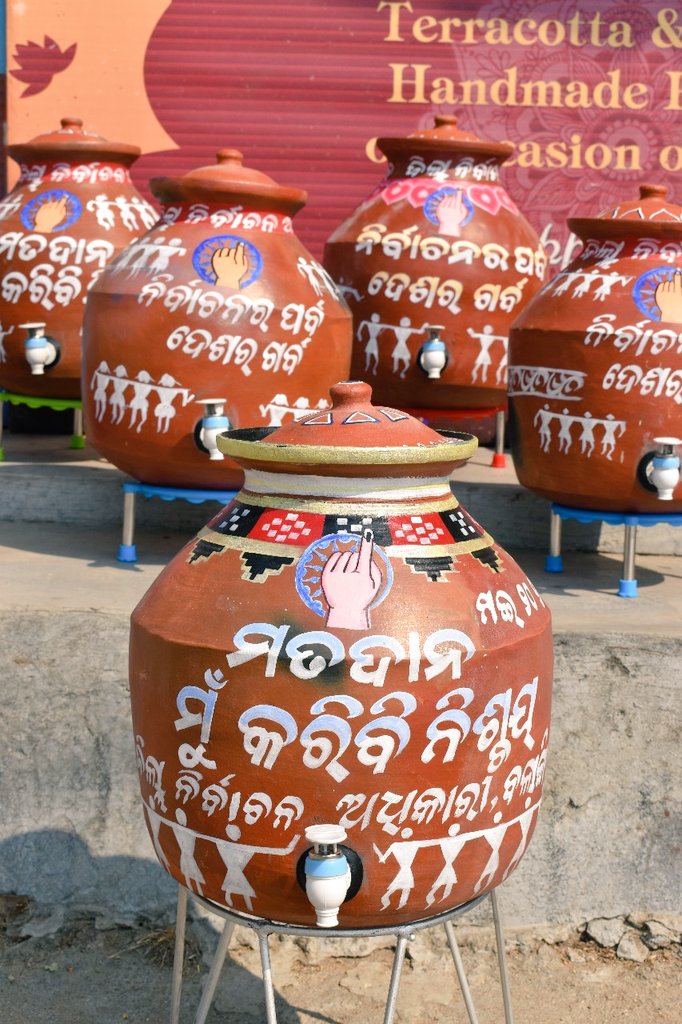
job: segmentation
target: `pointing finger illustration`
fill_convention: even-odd
[[[371,575],[371,570],[374,542],[374,535],[372,529],[365,529],[358,551],[357,561],[353,571],[369,575]]]

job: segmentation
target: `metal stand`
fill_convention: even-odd
[[[5,455],[2,443],[3,416],[4,410],[3,403],[8,402],[13,405],[26,405],[34,409],[47,407],[59,412],[71,408],[74,412],[74,418],[73,433],[68,446],[73,449],[83,449],[85,445],[85,439],[83,429],[82,400],[78,399],[62,399],[39,396],[28,396],[0,390],[0,461],[4,461]]]
[[[236,491],[188,489],[150,485],[134,481],[122,483],[124,497],[123,510],[122,541],[118,549],[117,560],[126,563],[133,563],[137,561],[137,550],[134,541],[135,519],[135,500],[137,493],[147,498],[158,497],[166,501],[183,500],[195,505],[210,501],[214,501],[225,506],[235,497]]]
[[[504,451],[505,437],[505,419],[506,411],[504,407],[496,411],[495,452],[494,452],[491,464],[493,468],[507,468],[506,456]]]
[[[225,921],[209,971],[193,1024],[204,1024],[211,1006],[234,927],[238,924],[252,929],[258,938],[263,978],[266,1024],[277,1024],[276,1004],[268,942],[269,934],[284,934],[309,937],[327,937],[335,939],[369,937],[391,934],[396,936],[396,946],[382,1024],[393,1024],[400,980],[408,943],[414,940],[418,931],[440,925],[444,927],[467,1014],[470,1024],[479,1024],[452,923],[453,919],[478,905],[486,896],[481,896],[459,907],[427,920],[413,922],[405,926],[330,930],[301,926],[280,924],[235,912],[191,893],[192,897],[206,909]],[[173,968],[170,1024],[179,1024],[188,890],[180,884],[178,894],[174,964]],[[496,891],[489,892],[492,908],[505,1024],[513,1024],[513,1019],[502,922]]]
[[[563,559],[561,553],[562,520],[571,518],[584,523],[602,521],[614,525],[624,525],[624,542],[623,575],[619,582],[618,596],[629,598],[637,598],[636,559],[637,526],[647,527],[662,523],[674,526],[682,526],[682,514],[634,514],[578,509],[553,503],[551,507],[550,538],[549,553],[545,561],[545,570],[549,572],[563,572]]]

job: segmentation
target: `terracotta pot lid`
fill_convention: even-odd
[[[625,200],[602,212],[595,218],[570,218],[567,225],[580,237],[606,237],[616,239],[626,237],[682,237],[682,207],[670,201],[667,196],[668,190],[666,185],[645,183],[640,185],[638,198]]]
[[[430,158],[437,154],[445,156],[458,156],[471,155],[495,158],[496,162],[503,163],[512,153],[514,149],[512,144],[479,139],[474,133],[463,131],[457,127],[457,117],[449,115],[434,115],[434,128],[419,130],[406,137],[396,138],[379,138],[377,142],[378,148],[390,159],[400,156],[424,154]]]
[[[140,156],[141,150],[137,146],[109,141],[98,133],[84,127],[82,119],[75,117],[63,117],[60,128],[39,135],[28,142],[8,145],[8,154],[18,162],[41,160],[57,161],[70,160],[81,162],[112,161],[129,166]]]
[[[224,202],[226,198],[232,197],[242,200],[249,197],[256,199],[259,207],[294,213],[305,205],[308,193],[298,188],[281,186],[267,175],[253,168],[244,165],[242,152],[233,148],[224,148],[218,151],[215,164],[199,167],[180,177],[158,177],[150,180],[150,188],[154,195],[163,202],[173,202],[190,200],[217,201]]]
[[[363,381],[344,381],[330,388],[331,408],[317,411],[278,428],[240,429],[224,432],[217,439],[219,449],[245,467],[258,466],[272,471],[293,472],[299,467],[314,467],[315,474],[353,476],[432,476],[442,473],[447,474],[472,456],[478,443],[473,435],[457,432],[438,432],[404,412],[388,407],[371,404],[372,387]]]

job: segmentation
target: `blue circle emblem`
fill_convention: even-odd
[[[74,194],[64,190],[50,190],[37,195],[22,208],[20,216],[23,225],[28,231],[41,230],[48,232],[60,232],[71,226],[81,216],[82,210],[81,202]],[[36,226],[36,216],[40,208],[48,203],[60,203],[64,208],[64,216],[56,225],[43,228]]]
[[[263,263],[262,257],[258,249],[249,241],[239,236],[231,235],[221,235],[204,240],[195,249],[192,258],[192,262],[195,270],[200,277],[209,284],[217,284],[217,276],[212,263],[213,257],[217,250],[224,249],[230,250],[231,254],[238,255],[238,247],[243,246],[242,254],[246,257],[247,266],[235,286],[241,289],[255,282],[261,274]]]
[[[635,304],[650,320],[661,321],[661,311],[656,302],[655,294],[659,284],[672,281],[675,275],[679,270],[674,267],[666,266],[651,269],[640,276],[635,283],[632,295]]]
[[[426,200],[423,205],[423,211],[428,220],[438,226],[440,222],[437,213],[438,208],[443,200],[449,197],[460,195],[465,213],[463,218],[460,223],[459,228],[465,225],[472,219],[474,212],[474,207],[471,201],[465,192],[461,189],[457,189],[449,187],[444,187],[432,193]]]
[[[350,533],[327,534],[313,543],[304,551],[298,562],[295,580],[296,589],[303,602],[320,617],[326,617],[327,611],[321,581],[322,571],[329,558],[337,552],[354,552],[358,550],[363,537]],[[390,590],[393,582],[393,570],[389,560],[383,549],[375,544],[372,553],[379,558],[383,579],[381,588],[370,607],[374,608],[382,602]]]

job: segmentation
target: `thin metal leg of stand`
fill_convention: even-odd
[[[635,575],[636,544],[637,538],[637,523],[625,523],[624,549],[623,576],[620,581],[618,595],[624,597],[637,597],[637,583]]]
[[[267,1024],[277,1024],[275,998],[268,942],[268,932],[259,930],[258,934],[262,968],[264,988]]]
[[[182,986],[182,980],[188,895],[187,891],[183,886],[179,886],[177,905],[174,955],[171,996],[170,1024],[179,1024],[180,1006]]]
[[[195,1024],[205,1024],[206,1019],[214,997],[221,971],[223,967],[227,951],[235,926],[232,922],[226,920],[216,948],[209,972],[205,984],[195,1019]]]
[[[448,942],[454,963],[456,972],[469,1020],[471,1024],[478,1024],[478,1020],[471,995],[454,929],[451,922],[447,921],[444,926]]]
[[[408,940],[405,935],[399,934],[397,942],[392,971],[388,992],[384,1020],[384,1024],[391,1024],[394,1018],[399,986]]]
[[[495,449],[492,460],[492,468],[506,468],[506,457],[504,449],[505,443],[505,410],[501,409],[496,411],[495,444]]]
[[[4,461],[3,434],[4,403],[0,398],[0,461]]]
[[[563,563],[561,553],[562,527],[562,521],[560,515],[552,510],[550,522],[550,538],[549,553],[546,558],[545,563],[545,571],[552,572],[563,572]]]
[[[496,892],[493,888],[490,893],[490,897],[496,938],[497,954],[504,1009],[505,1024],[513,1024],[513,1015],[504,939],[502,918]]]
[[[83,429],[83,413],[82,408],[75,408],[73,416],[73,432],[70,444],[70,447],[76,449],[80,449],[84,448],[85,441]]]
[[[122,542],[119,546],[117,557],[119,561],[126,562],[135,562],[137,559],[136,547],[134,541],[135,519],[135,500],[136,496],[134,491],[124,490],[123,515]]]

